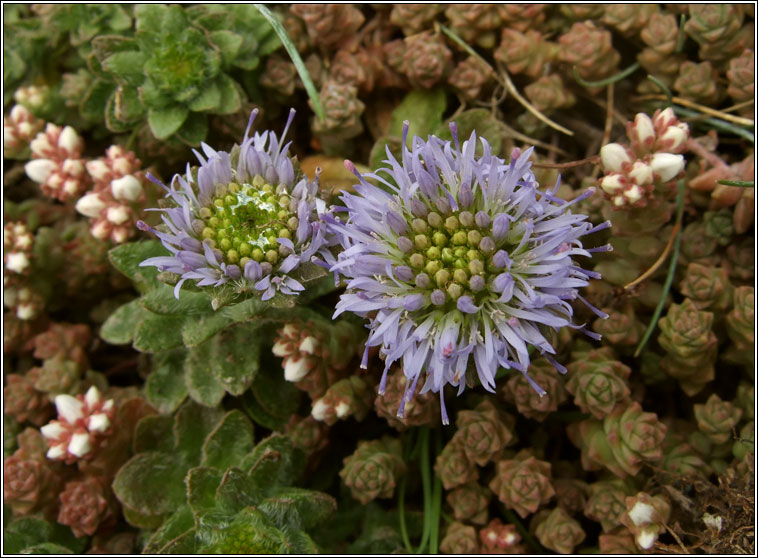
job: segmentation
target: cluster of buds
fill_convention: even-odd
[[[502,32],[501,43],[494,52],[495,59],[505,64],[509,72],[513,74],[523,73],[532,78],[537,78],[542,75],[545,67],[555,60],[558,54],[558,44],[546,40],[540,32],[530,29],[522,33],[507,26]]]
[[[445,15],[454,31],[465,41],[469,44],[473,42],[482,47],[488,49],[492,48],[496,42],[496,31],[504,25],[501,16],[502,7],[496,4],[451,4],[445,10]]]
[[[422,89],[428,89],[432,87],[448,74],[452,66],[452,53],[440,38],[436,37],[429,33],[421,33],[405,39],[405,50],[402,65],[402,69],[413,88]]]
[[[40,429],[42,434],[46,438],[49,449],[47,453],[48,458],[54,460],[62,460],[69,464],[73,463],[80,459],[91,457],[102,440],[109,433],[115,412],[114,400],[104,400],[99,390],[93,386],[83,395],[73,396],[65,394],[56,396],[55,403],[58,414],[58,420],[54,420]]]
[[[619,143],[611,143],[602,147],[600,153],[604,175],[599,182],[601,188],[615,209],[646,207],[648,199],[653,197],[654,187],[665,185],[677,177],[684,168],[684,158],[680,153],[684,151],[689,137],[689,127],[679,121],[670,107],[662,111],[657,109],[652,119],[644,113],[638,113],[633,122],[627,123],[627,135],[631,143],[628,147]]]
[[[338,381],[329,387],[323,397],[313,402],[311,416],[318,421],[322,421],[329,425],[333,425],[338,420],[344,420],[353,415],[359,421],[364,419],[372,407],[374,396],[373,391],[367,381],[361,377],[354,375]]]
[[[480,530],[479,535],[482,554],[524,554],[525,550],[524,546],[520,545],[521,537],[518,533],[514,524],[503,524],[500,519],[495,518],[489,522],[489,524]]]
[[[573,394],[576,405],[584,412],[588,412],[597,418],[601,420],[611,412],[616,404],[627,399],[630,394],[629,388],[626,381],[631,372],[630,368],[614,358],[612,351],[607,348],[603,348],[578,355],[574,354],[572,363],[568,365],[569,378],[565,388]]]
[[[325,150],[330,151],[337,150],[346,141],[362,133],[364,128],[361,118],[366,106],[358,98],[358,90],[354,85],[340,83],[333,80],[326,80],[322,86],[319,97],[324,108],[325,118],[321,120],[315,120],[313,124],[313,131],[319,138]]]
[[[479,470],[475,463],[469,459],[465,450],[461,438],[454,437],[445,446],[436,459],[434,468],[436,476],[440,479],[445,490],[451,490],[459,486],[478,480],[479,476]]]
[[[34,387],[38,374],[38,370],[32,369],[26,375],[16,374],[7,374],[6,379],[6,385],[4,389],[4,414],[14,418],[19,422],[27,422],[39,426],[46,423],[50,416],[52,409],[48,398],[41,392]]]
[[[488,486],[506,507],[515,511],[523,518],[536,511],[555,496],[555,491],[551,482],[551,464],[537,459],[522,452],[511,459],[501,460],[496,465],[496,474]]]
[[[30,141],[41,131],[44,126],[44,121],[38,119],[25,107],[19,104],[14,106],[8,115],[4,117],[4,156],[8,158],[24,158],[28,151]]]
[[[135,234],[136,230],[135,205],[144,200],[144,175],[140,170],[141,164],[134,153],[126,150],[122,146],[113,145],[106,150],[106,156],[86,162],[86,169],[94,182],[94,188],[78,200],[75,207],[79,213],[91,219],[90,233],[99,240],[111,239],[115,243],[122,243]]]
[[[15,316],[20,320],[28,322],[38,317],[44,309],[45,302],[43,297],[36,291],[28,287],[22,287],[6,286],[3,292],[3,304],[11,310],[15,310]],[[6,274],[5,278],[6,280],[10,277]]]
[[[690,263],[687,267],[684,278],[680,284],[679,290],[686,297],[693,301],[696,307],[701,310],[712,310],[724,313],[732,304],[734,289],[730,283],[726,269],[703,265],[696,263]]]
[[[405,473],[406,467],[401,456],[402,448],[400,440],[385,435],[381,440],[361,441],[353,454],[345,458],[343,462],[344,466],[340,472],[340,476],[351,490],[352,496],[364,505],[376,498],[388,498],[392,497],[398,476]]]
[[[665,80],[666,85],[670,85],[676,75],[683,60],[683,55],[675,53],[679,32],[677,19],[673,14],[656,12],[651,15],[640,33],[640,37],[646,46],[639,53],[637,57],[638,61],[643,68]]]
[[[558,38],[559,46],[558,56],[559,60],[575,67],[584,80],[597,80],[602,79],[616,72],[618,64],[621,58],[619,53],[612,47],[612,36],[609,30],[596,27],[591,21],[574,23],[568,32]]]
[[[15,92],[13,98],[18,104],[22,105],[28,109],[33,110],[42,108],[48,101],[50,97],[50,87],[46,85],[31,85],[19,87]]]
[[[638,34],[643,27],[645,27],[651,17],[658,12],[658,7],[652,4],[612,4],[603,6],[604,10],[602,21],[604,24],[614,28],[626,37],[632,37]]]
[[[53,124],[48,123],[44,131],[37,134],[30,144],[32,160],[25,165],[25,170],[28,177],[34,181],[40,183],[43,193],[60,201],[78,197],[86,188],[90,182],[82,154],[84,147],[84,143],[82,139],[72,127],[68,126],[62,128]]]
[[[665,526],[670,514],[671,508],[669,502],[662,496],[651,496],[643,491],[634,496],[626,497],[626,511],[620,518],[621,523],[627,527],[634,537],[635,542],[641,550],[651,550],[659,534],[665,531]]]
[[[571,517],[560,505],[550,512],[537,524],[535,531],[535,535],[543,546],[561,554],[571,554],[576,546],[577,546],[586,538],[586,534],[581,527],[580,523]]]
[[[290,8],[290,12],[303,20],[309,37],[313,44],[328,47],[335,47],[353,37],[358,28],[364,23],[365,17],[359,8],[353,5],[345,4],[293,4]]]
[[[61,478],[58,465],[45,459],[45,443],[38,429],[28,428],[18,436],[18,449],[10,456],[4,459],[3,466],[3,495],[4,505],[9,506],[15,515],[27,515],[38,511],[49,512],[55,509],[57,497],[61,487]]]
[[[429,25],[443,8],[437,4],[394,4],[390,14],[390,23],[401,28],[404,35],[408,36],[419,32]]]
[[[116,507],[107,482],[102,478],[89,478],[85,481],[74,481],[67,483],[60,497],[61,505],[57,520],[60,524],[69,526],[76,537],[91,536],[100,529],[115,524],[117,520]]]
[[[6,271],[15,274],[23,275],[27,273],[30,265],[31,254],[34,242],[34,237],[24,224],[20,222],[9,222],[4,227],[4,266]],[[7,276],[4,281],[7,285],[9,279]]]
[[[727,401],[723,401],[718,395],[712,394],[705,404],[695,404],[693,408],[695,418],[699,430],[714,444],[722,444],[728,441],[732,436],[732,432],[738,424],[743,413],[742,409]]]

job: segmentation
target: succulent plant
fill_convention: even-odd
[[[403,60],[403,71],[408,78],[413,88],[428,89],[432,87],[446,76],[451,68],[452,54],[441,39],[433,37],[430,33],[423,33],[405,38],[405,50]]]
[[[500,28],[502,23],[500,6],[493,4],[450,4],[445,10],[445,15],[454,31],[467,43],[473,42],[485,49],[492,48],[496,41],[495,31]]]
[[[574,519],[561,507],[557,507],[550,512],[537,526],[535,530],[535,535],[544,547],[562,554],[571,554],[575,547],[581,543],[586,537],[584,530],[580,526],[579,522]]]
[[[754,51],[747,49],[740,55],[729,60],[729,67],[726,74],[729,84],[727,92],[735,103],[740,103],[753,98],[755,89],[754,68]],[[741,114],[748,115],[747,109],[742,109]]]
[[[734,293],[734,308],[726,316],[726,327],[729,337],[732,341],[734,349],[729,352],[730,360],[741,363],[750,369],[754,367],[754,331],[753,327],[755,311],[754,300],[754,287],[737,287]]]
[[[720,92],[716,85],[716,79],[717,73],[709,61],[705,61],[699,64],[689,61],[685,61],[681,66],[679,76],[675,81],[673,85],[675,89],[684,97],[700,103],[710,105],[715,104],[720,96]]]
[[[559,46],[558,56],[559,60],[568,64],[574,65],[581,76],[586,80],[595,80],[604,78],[615,72],[621,56],[612,46],[610,32],[596,26],[591,22],[575,22],[569,31],[558,38]]]
[[[484,525],[489,518],[488,507],[492,494],[490,490],[475,482],[471,482],[461,486],[447,493],[446,498],[447,503],[452,509],[453,515],[458,521],[480,525]]]
[[[568,398],[563,380],[551,362],[542,358],[531,364],[528,370],[529,376],[544,390],[543,394],[536,392],[532,385],[523,374],[512,374],[505,386],[504,394],[507,400],[513,402],[521,415],[542,422]]]
[[[689,5],[689,18],[684,27],[685,32],[700,45],[699,55],[700,59],[707,60],[720,61],[738,54],[749,45],[751,31],[742,28],[744,14],[739,6],[730,4],[706,5]]]
[[[679,67],[684,59],[683,55],[675,53],[677,43],[679,35],[679,30],[676,17],[672,14],[655,11],[651,16],[640,33],[640,37],[647,46],[639,52],[637,56],[638,62],[647,70],[654,73],[671,84],[679,72]]]
[[[558,54],[558,48],[556,44],[545,39],[540,32],[532,29],[528,30],[523,33],[507,26],[502,32],[501,43],[494,52],[495,59],[505,64],[509,72],[516,74],[523,73],[532,78],[536,78],[542,75],[547,65],[556,59]]]
[[[626,511],[621,517],[621,521],[629,530],[635,538],[635,542],[639,548],[646,551],[652,548],[659,534],[665,531],[671,510],[670,503],[664,495],[651,495],[645,492],[639,492],[637,495],[626,497]]]
[[[479,547],[476,529],[473,527],[456,521],[450,523],[444,537],[440,543],[440,551],[445,554],[475,554],[479,552]]]
[[[588,486],[589,496],[584,508],[584,513],[586,517],[601,524],[604,533],[611,532],[621,524],[620,518],[626,510],[625,498],[633,493],[630,482],[618,479],[603,481],[598,481]]]
[[[729,282],[726,270],[722,268],[714,268],[695,263],[690,263],[687,268],[686,275],[680,285],[680,292],[694,303],[699,310],[710,310],[718,312],[723,312],[731,306],[734,289]]]
[[[611,308],[602,308],[610,316],[606,319],[598,318],[593,324],[593,330],[600,334],[606,342],[612,345],[621,352],[625,352],[637,346],[644,333],[644,324],[637,319],[632,305],[627,305],[623,310]]]
[[[324,421],[327,425],[332,425],[338,420],[353,416],[359,421],[363,420],[372,407],[374,395],[371,385],[361,376],[353,375],[338,381],[329,387],[323,397],[313,402],[311,414],[316,420]]]
[[[667,353],[661,364],[669,375],[679,380],[682,389],[689,395],[693,395],[701,390],[703,386],[714,379],[715,375],[713,364],[716,356],[717,338],[711,330],[714,316],[712,312],[700,311],[691,300],[686,299],[681,305],[672,304],[664,317],[659,320],[660,333],[658,341]]]
[[[611,26],[623,35],[629,37],[633,36],[640,32],[647,24],[650,19],[654,14],[659,13],[657,6],[650,4],[640,4],[636,5],[626,4],[614,4],[604,6],[604,11],[601,21],[605,24]]]
[[[600,553],[613,554],[629,555],[636,554],[639,550],[635,543],[634,537],[624,528],[620,528],[616,532],[608,534],[601,534],[598,539]]]
[[[478,480],[479,476],[479,470],[475,463],[469,459],[468,455],[463,445],[463,439],[454,437],[445,446],[436,459],[434,467],[435,473],[442,483],[445,490],[451,490],[459,486]]]
[[[469,57],[458,63],[452,71],[448,79],[448,83],[461,93],[466,100],[473,100],[477,98],[487,83],[491,81],[492,75],[492,69],[473,56]]]
[[[342,84],[332,80],[327,80],[322,86],[319,96],[325,112],[325,120],[315,120],[313,127],[313,131],[319,138],[326,153],[336,152],[343,148],[346,141],[360,134],[363,130],[363,124],[361,118],[366,106],[357,98],[357,89],[354,85]]]
[[[99,529],[106,529],[113,526],[116,522],[117,518],[116,514],[117,510],[105,478],[89,478],[85,480],[68,482],[60,495],[61,505],[58,517],[58,523],[69,526],[76,537],[95,534]]]
[[[82,554],[87,545],[87,537],[74,538],[70,529],[52,521],[48,521],[40,517],[31,516],[14,518],[4,528],[3,551],[12,554]]]
[[[732,438],[732,431],[738,423],[742,415],[742,410],[729,402],[721,400],[716,394],[712,394],[705,404],[697,404],[693,406],[694,414],[699,430],[705,434],[714,444],[722,444]]]
[[[522,518],[536,511],[542,505],[548,502],[556,493],[551,484],[551,465],[532,456],[519,458],[502,460],[496,463],[496,475],[490,483],[489,487],[507,507],[517,512]]]
[[[342,42],[348,40],[365,21],[365,17],[356,6],[345,4],[293,4],[290,8],[291,12],[303,20],[310,40],[315,45],[322,45],[326,47],[336,47]]]
[[[365,441],[360,442],[355,452],[343,460],[344,466],[340,472],[340,476],[351,491],[354,498],[365,504],[376,498],[388,498],[392,497],[398,477],[405,473],[406,466],[401,456],[401,444],[398,439],[385,436],[381,440]]]
[[[540,77],[535,81],[525,87],[524,92],[537,110],[548,114],[558,110],[572,107],[576,103],[576,99],[569,89],[567,89],[561,78],[558,74],[548,74]]]
[[[567,390],[574,395],[574,400],[583,412],[588,412],[597,418],[602,420],[612,411],[617,404],[626,400],[630,396],[630,391],[626,381],[631,373],[631,369],[619,361],[614,359],[612,354],[603,349],[584,353],[577,359],[567,366],[568,372]]]
[[[460,444],[467,456],[468,460],[482,466],[493,460],[498,459],[505,447],[513,444],[516,440],[513,428],[515,421],[511,416],[499,410],[491,399],[485,399],[473,410],[459,412],[456,419],[457,430],[454,439],[460,440]]]
[[[390,23],[401,28],[404,35],[408,36],[419,32],[429,25],[443,8],[437,4],[393,4],[390,16]]]

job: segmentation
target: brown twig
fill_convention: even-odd
[[[580,166],[587,164],[598,164],[600,161],[600,155],[596,155],[580,160],[564,163],[555,164],[551,163],[533,163],[532,166],[539,168],[562,169],[575,167]]]
[[[605,145],[609,143],[612,129],[612,117],[614,109],[614,83],[610,83],[607,87],[607,100],[606,117],[604,129],[603,140],[601,145]]]
[[[671,99],[674,103],[697,110],[704,113],[738,125],[754,127],[754,120],[732,115],[725,112],[708,107],[680,97],[672,96]],[[666,96],[661,94],[650,94],[635,98],[634,101],[657,100],[668,100]]]
[[[743,108],[746,108],[754,104],[754,98],[746,101],[736,104],[721,110],[725,113],[728,113],[739,110]]]
[[[664,522],[664,526],[669,533],[670,534],[671,534],[682,550],[684,554],[690,554],[689,550],[687,549],[683,543],[678,535],[665,523]]]
[[[661,255],[652,266],[635,280],[624,286],[624,290],[628,290],[645,280],[654,274],[657,270],[665,261],[674,243],[678,231],[680,227],[680,223],[674,224],[674,226],[669,240]]]
[[[689,138],[686,145],[688,149],[710,164],[713,168],[726,168],[729,172],[733,174],[730,167],[716,154],[708,150],[696,140],[692,138]]]

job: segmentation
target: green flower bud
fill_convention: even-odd
[[[415,253],[410,256],[409,261],[412,267],[417,268],[421,268],[425,265],[425,260],[424,256],[418,253]]]
[[[469,230],[467,236],[468,244],[473,247],[478,247],[479,244],[482,238],[482,236],[480,232],[476,230]]]
[[[414,237],[414,244],[417,249],[421,250],[425,250],[429,247],[430,243],[429,237],[427,235],[419,234]]]
[[[452,243],[457,246],[461,246],[467,244],[467,236],[465,232],[461,231],[458,231],[453,234],[452,239]]]
[[[463,226],[468,228],[473,227],[475,223],[474,220],[474,216],[468,211],[461,211],[458,216],[460,222]]]
[[[480,260],[476,259],[469,263],[468,268],[472,275],[478,275],[484,273],[484,264]]]
[[[437,229],[443,226],[444,222],[442,218],[438,213],[434,212],[430,212],[427,217],[427,221],[429,225],[433,228]]]
[[[463,289],[460,284],[453,282],[448,285],[447,290],[448,295],[454,300],[457,300],[463,293]]]
[[[424,269],[430,275],[434,275],[443,268],[438,260],[431,260],[427,262],[427,263]]]
[[[461,269],[455,269],[453,273],[453,280],[459,283],[464,284],[468,282],[468,275],[465,270]]]
[[[455,216],[451,216],[446,218],[444,225],[447,230],[451,233],[456,232],[459,228],[460,225],[458,220]]]
[[[431,246],[426,252],[426,257],[429,259],[434,260],[438,260],[441,256],[441,250],[436,246]]]
[[[418,233],[426,233],[428,228],[427,222],[421,219],[417,218],[413,220],[412,225],[413,230]]]
[[[438,287],[443,288],[447,284],[450,279],[450,273],[445,269],[441,269],[435,273],[434,278],[436,283]]]
[[[432,242],[438,247],[442,248],[442,247],[446,246],[448,239],[447,235],[439,231],[438,231],[433,234],[432,238]]]

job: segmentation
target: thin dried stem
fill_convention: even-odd
[[[705,114],[716,117],[721,119],[738,125],[752,127],[755,125],[754,120],[732,115],[724,111],[714,109],[677,96],[672,96],[671,100],[675,103],[679,105],[697,110]],[[635,98],[634,101],[659,100],[667,100],[666,95],[656,94],[650,94]],[[739,104],[735,106],[742,108]],[[749,101],[751,104],[753,101]]]
[[[600,161],[600,156],[596,155],[584,159],[570,162],[557,164],[551,163],[533,163],[532,166],[538,168],[562,169],[575,167],[580,166],[587,164],[598,164]]]
[[[727,108],[721,110],[724,113],[728,113],[732,112],[746,108],[754,104],[754,98],[746,101],[739,103]]]
[[[628,290],[631,289],[651,276],[656,272],[665,261],[673,246],[676,237],[682,223],[676,223],[673,228],[670,238],[662,253],[652,266],[635,280],[624,286],[624,290]]]
[[[614,83],[610,83],[607,87],[607,100],[606,117],[602,145],[609,144],[612,127],[612,117],[614,109]]]
[[[570,154],[564,150],[560,148],[528,136],[510,127],[506,124],[501,122],[504,132],[510,137],[519,141],[542,148],[543,149],[557,153],[564,157],[570,157]]]

